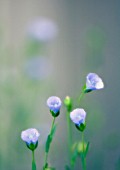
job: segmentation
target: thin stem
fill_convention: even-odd
[[[44,169],[47,163],[48,153],[45,152],[45,156],[44,163]]]
[[[68,139],[69,153],[69,157],[71,155],[71,151],[72,141],[72,133],[70,132],[72,132],[71,128],[70,117],[70,112],[68,111],[66,115],[67,115],[67,125],[68,135]]]
[[[32,152],[32,170],[36,170],[36,165],[35,161],[34,150]]]
[[[82,132],[82,148],[83,146],[82,150],[83,148],[83,154],[84,152],[84,132]]]
[[[86,170],[86,158],[84,157],[82,161],[82,164],[83,170]]]
[[[69,150],[71,153],[72,140],[71,126],[70,119],[70,112],[67,112],[67,120],[68,128],[68,132],[69,146]]]
[[[44,168],[46,166],[48,158],[48,152],[45,152],[44,164]],[[49,136],[50,135],[51,137],[52,130],[54,126],[55,120],[55,116],[53,119],[51,128]]]
[[[34,151],[32,151],[32,162],[35,162]]]
[[[50,132],[50,136],[55,122],[55,118],[54,116],[52,123],[51,129]]]
[[[84,152],[85,152],[84,143],[84,132],[82,132],[82,145],[83,149],[82,147],[83,151],[82,160],[82,164],[83,170],[86,170],[86,160]]]
[[[82,91],[78,99],[79,104],[84,95],[84,91]]]

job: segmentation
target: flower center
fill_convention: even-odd
[[[33,139],[33,135],[29,135],[29,139]]]
[[[60,103],[58,102],[55,101],[51,102],[51,105],[56,106]]]

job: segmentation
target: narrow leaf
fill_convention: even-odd
[[[76,159],[78,155],[77,146],[76,146],[74,151],[72,155],[71,162],[72,166],[74,166]]]
[[[46,145],[45,150],[47,154],[49,152],[50,144],[52,140],[52,139],[51,135],[48,135],[46,143]]]
[[[89,148],[90,142],[88,142],[86,148],[85,153],[84,154],[86,158]]]

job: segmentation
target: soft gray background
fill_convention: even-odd
[[[119,88],[120,81],[119,77],[120,53],[120,0],[65,0],[20,0],[0,0],[0,170],[19,170],[23,169],[27,170],[31,169],[31,156],[30,152],[20,138],[21,131],[30,127],[35,127],[40,130],[41,136],[39,143],[39,148],[36,152],[36,156],[38,169],[42,169],[43,163],[44,144],[51,124],[52,118],[46,106],[46,99],[51,95],[57,95],[63,100],[66,95],[69,95],[75,99],[79,96],[82,85],[84,84],[87,73],[94,72],[98,74],[102,77],[105,84],[104,90],[94,92],[89,94],[82,100],[81,105],[87,112],[87,127],[85,133],[86,141],[90,140],[90,150],[87,159],[87,170],[116,170],[120,169],[120,143],[119,122],[120,118],[119,97]],[[46,79],[38,81],[29,80],[24,74],[23,68],[24,62],[30,57],[26,53],[26,46],[27,42],[26,33],[26,28],[28,23],[36,18],[41,16],[52,19],[58,25],[59,35],[50,43],[46,44],[42,53],[52,64],[52,74]],[[59,170],[64,169],[64,165],[68,163],[67,152],[67,138],[65,110],[63,106],[61,113],[57,120],[58,128],[50,152],[49,162]],[[80,140],[81,136],[73,125],[74,140]],[[75,169],[78,170],[81,166],[80,161],[78,158]]]

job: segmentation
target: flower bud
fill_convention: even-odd
[[[87,145],[88,144],[84,143],[84,146],[82,142],[79,142],[77,146],[77,150],[79,154],[84,152],[86,149]]]
[[[64,99],[64,104],[66,107],[68,112],[69,111],[70,112],[72,108],[72,101],[70,97],[69,96],[65,96],[67,97]]]

